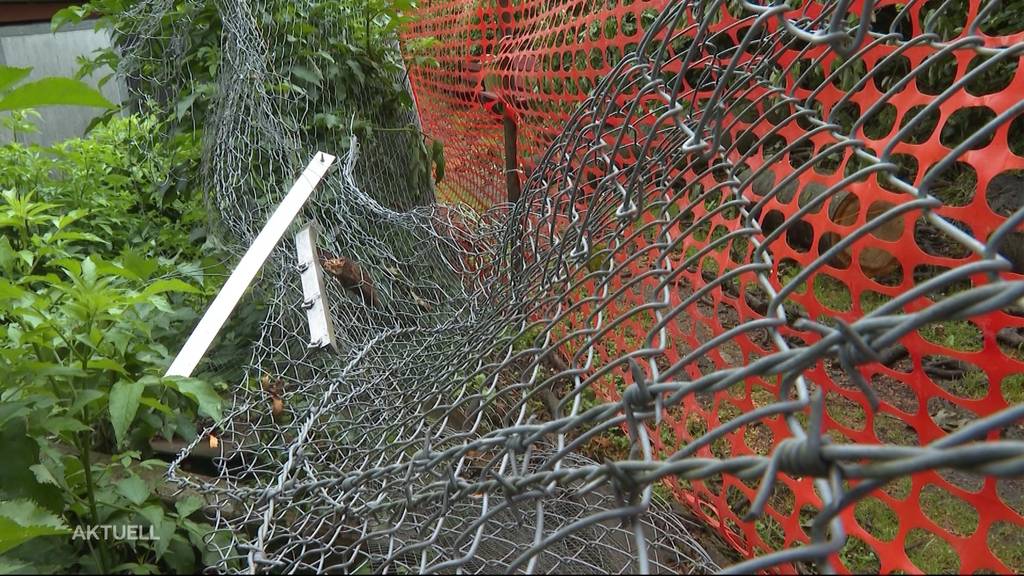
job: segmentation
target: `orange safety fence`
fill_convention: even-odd
[[[888,210],[908,202],[907,186],[919,187],[933,167],[976,130],[1020,102],[1024,91],[1019,49],[960,87],[949,88],[999,52],[1024,43],[1024,4],[1009,2],[987,14],[982,0],[882,2],[872,5],[872,31],[855,55],[845,58],[829,45],[781,40],[779,20],[766,18],[762,38],[775,43],[768,82],[748,81],[727,105],[719,125],[727,159],[751,175],[745,194],[760,203],[758,217],[771,251],[770,283],[779,292],[804,270],[810,275],[785,298],[789,318],[805,317],[836,326],[856,320],[913,287],[977,257],[961,246],[942,242],[920,209],[908,209],[819,266],[820,256],[846,236]],[[435,38],[423,48],[438,64],[409,67],[424,134],[445,143],[447,174],[438,185],[439,200],[484,210],[506,200],[503,113],[515,122],[524,184],[591,92],[637,44],[669,3],[661,0],[423,0],[403,32],[403,40]],[[880,399],[877,411],[833,359],[826,358],[804,374],[826,397],[825,429],[833,442],[928,445],[968,422],[1024,401],[1024,314],[1013,310],[988,313],[971,320],[940,322],[902,338],[888,356],[858,369]],[[846,571],[1024,571],[1024,481],[927,470],[891,483],[841,514],[851,539],[838,559]],[[636,309],[651,298],[650,286],[633,282],[651,262],[629,258],[655,241],[642,233],[645,223],[681,213],[679,259],[689,258],[737,228],[739,217],[721,209],[724,177],[714,168],[695,162],[666,168],[642,186],[652,211],[641,215],[630,230],[640,232],[608,256],[628,266],[607,284],[609,293],[629,285],[605,310],[606,317],[625,320],[605,336],[606,362],[636,348],[657,320],[653,312]],[[941,202],[933,211],[983,243],[1024,201],[1024,118],[1019,116],[984,135],[935,180],[928,191]],[[744,522],[742,514],[754,497],[756,485],[727,475],[722,480],[672,484],[675,494],[744,555],[752,556],[810,541],[807,522],[821,505],[810,478],[784,477],[762,518]],[[663,73],[678,76],[697,117],[756,17],[735,3],[692,3],[685,21],[666,31],[670,60],[691,49],[687,41],[708,20],[711,27],[689,70],[666,65]],[[656,361],[667,369],[701,346],[741,324],[765,316],[768,296],[759,292],[752,274],[737,274],[734,282],[716,285],[667,328],[670,344]],[[651,427],[652,442],[667,454],[708,430],[773,401],[780,393],[779,380],[753,378],[724,392],[686,397],[681,409],[664,415],[661,430]],[[668,298],[678,306],[714,278],[751,261],[756,249],[750,243],[733,241],[727,250],[709,250],[678,275]],[[692,377],[756,360],[776,347],[767,334],[749,330],[682,367]],[[766,454],[790,433],[782,417],[743,427],[698,452],[708,455]],[[887,149],[898,169],[898,183],[881,173],[849,182],[844,192],[798,215],[816,196],[865,166],[855,147],[875,153]],[[1024,236],[1016,231],[1004,245],[1016,279],[1024,266]],[[791,346],[812,345],[821,334],[792,324],[780,330]],[[792,22],[812,21],[827,7],[806,1],[785,14]],[[795,111],[793,102],[857,140],[852,146]],[[656,122],[656,101],[646,113],[617,118],[641,133]],[[579,177],[587,183],[586,164],[565,147],[566,162],[579,164]],[[681,194],[658,183],[673,179],[687,183]],[[922,298],[906,304],[906,311],[923,309],[930,300]],[[597,393],[611,398],[621,391],[611,382]],[[580,305],[577,317],[583,324],[593,309]],[[861,17],[862,4],[851,6],[851,23]],[[628,147],[621,148],[623,166],[634,160]],[[970,283],[982,286],[988,276],[978,273]],[[585,294],[597,281],[588,279],[579,286]],[[925,107],[949,93],[933,111]],[[1020,425],[1005,433],[1022,436]],[[908,134],[895,136],[913,122]]]

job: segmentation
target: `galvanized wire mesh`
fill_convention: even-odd
[[[941,184],[958,163],[973,166],[978,190],[1004,168],[1021,169],[1019,98],[994,96],[984,101],[990,111],[961,135],[942,136],[928,120],[936,109],[944,121],[968,98],[964,88],[981,74],[1011,63],[1013,72],[1024,48],[1019,34],[995,41],[978,33],[1008,8],[973,3],[953,40],[912,1],[882,31],[871,24],[873,1],[851,11],[849,2],[773,5],[672,1],[658,4],[633,46],[610,66],[534,162],[517,205],[499,204],[483,212],[433,202],[429,190],[408,190],[401,168],[406,164],[409,140],[389,131],[332,151],[341,133],[310,135],[297,127],[312,113],[308,98],[267,88],[288,75],[272,67],[288,49],[267,17],[288,6],[315,7],[316,1],[241,0],[215,10],[222,24],[219,93],[207,132],[205,168],[215,207],[237,247],[245,247],[315,147],[344,154],[342,168],[329,176],[306,215],[321,222],[324,251],[354,260],[370,275],[380,299],[372,306],[334,282],[329,288],[341,351],[308,349],[299,277],[288,245],[281,246],[260,281],[270,308],[228,415],[213,430],[229,450],[210,483],[171,473],[214,501],[218,528],[228,531],[231,545],[217,544],[226,571],[698,572],[717,569],[672,499],[687,503],[753,558],[729,568],[746,571],[813,563],[821,570],[843,569],[851,556],[838,557],[851,530],[877,552],[881,570],[914,568],[906,546],[916,525],[930,526],[934,540],[961,547],[986,541],[985,552],[962,558],[958,568],[1022,569],[992,542],[996,525],[1009,525],[1010,542],[1021,537],[1021,508],[1011,493],[1024,472],[1019,347],[1001,345],[1024,326],[1024,283],[1014,268],[1023,212],[1019,194],[969,200],[992,209],[965,226],[971,215],[950,216],[948,188]],[[897,520],[896,549],[867,532],[853,513],[866,498],[901,499],[881,490],[910,477],[916,495],[923,478],[970,502],[980,519],[967,537],[927,523],[920,511]],[[169,41],[146,28],[182,2],[144,1],[137,8],[139,27],[125,31],[128,73],[147,74],[167,87],[187,81],[186,73],[154,49],[188,41],[193,29],[184,20]],[[946,87],[866,134],[891,99],[928,74],[948,74],[943,55],[959,63]],[[976,411],[948,426],[928,398],[957,398],[942,382],[985,379],[980,399],[953,403]],[[400,127],[410,119],[384,117],[358,102],[332,102],[352,117]],[[881,438],[862,430],[893,416],[918,432]],[[511,4],[536,31],[558,5]],[[329,17],[305,22],[307,34],[330,37],[343,28]],[[981,335],[976,351],[933,336],[975,330]],[[906,55],[908,70],[892,72],[877,54]],[[509,64],[503,70],[516,77],[540,69]],[[962,489],[962,478],[981,478],[982,491]],[[868,97],[875,103],[843,112],[843,104]],[[501,198],[501,188],[462,192]],[[284,413],[274,414],[271,396],[281,396]]]

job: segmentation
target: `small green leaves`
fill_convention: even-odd
[[[0,571],[32,569],[58,573],[107,569],[144,573],[194,569],[193,527],[154,497],[154,462],[141,461],[141,450],[154,435],[194,439],[197,415],[220,417],[220,400],[214,388],[202,381],[165,382],[153,375],[164,371],[171,356],[168,346],[177,346],[200,310],[226,276],[224,248],[204,232],[207,222],[201,190],[193,189],[189,171],[198,165],[201,137],[191,132],[157,145],[152,135],[164,132],[155,119],[113,117],[95,127],[89,136],[44,148],[9,144],[0,148],[0,371],[0,451],[5,459],[0,468],[0,503],[18,502],[0,517]],[[26,83],[30,70],[0,67],[0,100],[4,107],[55,104],[110,105],[90,89],[73,94],[74,81],[63,80]],[[84,540],[38,538],[70,530],[59,523],[61,515],[76,526],[148,520],[161,541],[136,543],[132,550],[109,547],[106,567]],[[195,97],[183,114],[193,117],[205,111],[207,99]],[[53,547],[62,549],[50,556],[35,563],[35,553]],[[191,86],[200,97],[209,94],[201,81]],[[88,503],[93,497],[99,505],[94,517]],[[28,505],[46,511],[47,516],[32,513]],[[1,553],[17,546],[9,559]],[[172,121],[176,110],[165,111]]]
[[[0,278],[0,302],[7,300],[21,299],[27,295],[27,292],[16,286],[9,281],[2,278]]]
[[[175,279],[165,279],[154,282],[150,284],[142,291],[141,296],[148,297],[168,292],[185,293],[197,294],[201,292],[199,289],[181,280]]]
[[[179,121],[184,118],[193,105],[196,100],[201,94],[194,92],[180,100],[175,104],[176,117]]]

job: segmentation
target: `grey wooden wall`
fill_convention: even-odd
[[[73,76],[79,68],[78,57],[91,54],[95,49],[109,46],[110,38],[107,33],[94,31],[94,24],[89,22],[67,27],[55,34],[50,31],[50,23],[0,26],[0,64],[18,67],[33,67],[29,80],[50,76]],[[27,143],[49,144],[67,138],[81,136],[89,123],[100,111],[96,109],[68,107],[51,107],[38,110],[44,118],[36,123],[40,130],[38,134],[18,135],[18,140]],[[116,103],[120,102],[125,91],[123,82],[112,78],[100,89],[108,99]],[[95,87],[98,80],[110,70],[83,79]],[[0,142],[10,142],[11,134],[0,128]]]

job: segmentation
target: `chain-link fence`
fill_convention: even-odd
[[[311,154],[319,148],[343,156],[306,211],[324,228],[323,251],[359,264],[375,295],[367,299],[334,279],[327,285],[340,351],[310,349],[293,249],[279,246],[259,283],[269,308],[244,381],[236,383],[228,416],[211,428],[226,450],[214,479],[171,473],[209,496],[213,519],[231,538],[216,541],[225,570],[342,570],[446,572],[700,572],[721,568],[696,535],[716,531],[747,558],[730,569],[1023,570],[1021,476],[1024,471],[1024,282],[1020,278],[1024,129],[1020,56],[1024,46],[1024,12],[996,2],[809,3],[435,0],[418,6],[402,37],[430,56],[410,71],[424,133],[445,142],[447,173],[436,193],[409,179],[411,117],[379,110],[371,93],[354,100],[327,90],[280,90],[296,73],[278,65],[296,48],[296,31],[341,51],[348,12],[317,11],[328,1],[242,0],[216,5],[222,55],[206,133],[205,173],[213,201],[234,244],[243,250]],[[181,86],[188,71],[167,49],[187,50],[202,19],[179,18],[184,1],[140,2],[120,35],[133,85]],[[524,184],[519,202],[507,205],[505,137],[511,123],[520,145]],[[327,131],[306,130],[303,123],[331,111],[345,122]],[[378,126],[371,136],[353,129],[361,120]]]

